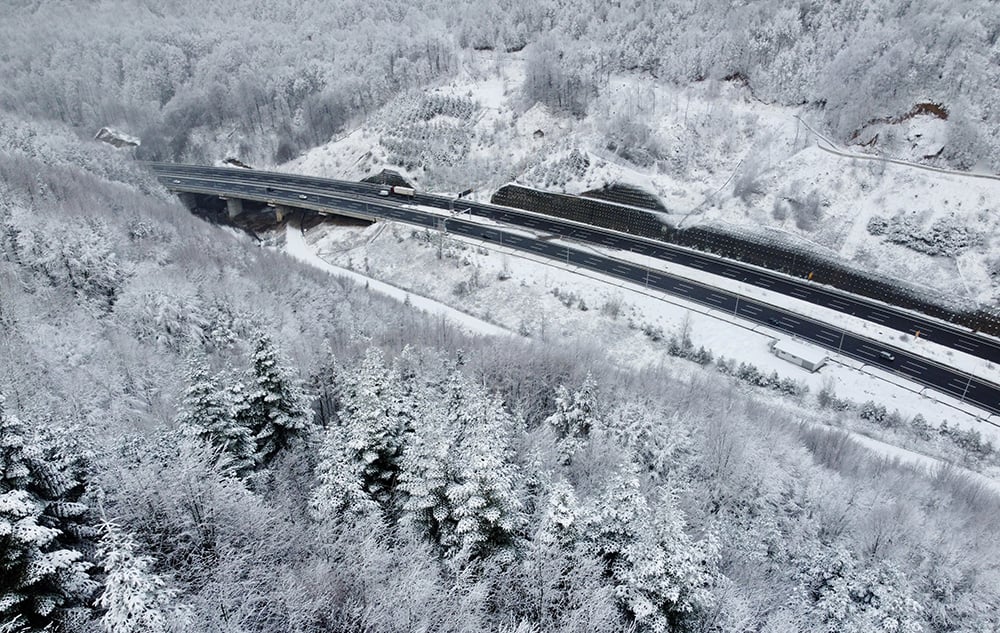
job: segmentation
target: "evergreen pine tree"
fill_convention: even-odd
[[[538,537],[543,542],[557,544],[563,547],[569,547],[579,539],[579,516],[580,510],[578,501],[572,484],[564,480],[559,480],[552,483],[549,491],[548,498]]]
[[[515,422],[498,401],[489,395],[486,390],[465,378],[456,369],[450,377],[445,403],[429,407],[404,452],[400,488],[408,494],[403,507],[418,525],[450,555],[462,552],[472,555],[484,555],[509,545],[522,520],[522,505],[517,488],[517,470],[511,462],[511,444]]]
[[[238,422],[245,418],[250,424],[256,446],[257,462],[264,467],[268,466],[278,454],[290,447],[295,441],[306,436],[310,425],[311,413],[304,394],[295,382],[289,370],[282,365],[276,348],[268,335],[262,335],[257,342],[251,361],[250,383],[244,398],[233,407]]]
[[[557,387],[555,396],[556,410],[544,421],[555,430],[559,439],[559,449],[565,463],[569,463],[573,455],[583,444],[590,431],[597,423],[597,385],[589,372],[580,388],[572,393],[563,385]]]
[[[45,448],[29,437],[19,419],[6,413],[2,396],[0,396],[0,618],[8,620],[21,616],[31,626],[43,626],[51,620],[56,609],[85,604],[97,586],[88,573],[92,566],[78,549],[66,545],[70,543],[79,544],[87,535],[85,528],[86,506],[78,502],[79,485],[47,457]]]
[[[151,570],[153,558],[138,554],[135,539],[114,524],[105,523],[101,542],[98,552],[106,577],[104,590],[97,600],[96,605],[105,610],[100,621],[106,633],[163,633],[187,631],[193,620],[193,613],[189,607],[177,601],[178,590],[168,585],[162,577]]]
[[[317,470],[318,487],[312,499],[313,512],[319,515],[333,516],[344,511],[365,513],[374,512],[380,506],[385,510],[391,510],[408,417],[404,413],[403,393],[397,370],[387,368],[382,354],[377,348],[370,348],[356,371],[344,378],[339,391],[339,408],[336,422],[325,433],[321,451],[322,459]]]
[[[674,631],[687,615],[708,603],[713,573],[715,546],[711,537],[704,543],[695,543],[683,530],[683,517],[668,496],[654,512],[641,489],[639,480],[634,472],[627,470],[615,474],[605,491],[592,509],[583,532],[589,540],[594,553],[606,561],[609,573],[615,584],[615,591],[625,611],[634,619],[640,631]]]
[[[371,516],[378,513],[379,507],[365,488],[362,478],[362,470],[359,463],[351,459],[351,451],[345,427],[335,424],[325,432],[320,452],[320,461],[316,470],[317,486],[311,497],[309,510],[314,519],[318,521],[336,520],[346,513],[361,516]]]
[[[863,568],[851,553],[841,545],[814,551],[806,562],[806,568],[797,575],[807,597],[813,602],[817,621],[822,626],[819,630],[831,633],[916,633],[922,630],[920,615],[923,609],[912,597],[913,591],[907,579],[891,562],[874,562]]]
[[[363,487],[372,498],[384,505],[388,503],[398,472],[398,462],[402,450],[405,420],[402,414],[402,395],[398,374],[386,367],[381,352],[372,347],[368,352],[358,371],[346,382],[341,403],[340,420],[345,437],[350,460],[358,463]]]
[[[178,420],[187,433],[204,441],[223,453],[226,458],[225,470],[242,478],[253,471],[255,446],[251,432],[245,421],[235,419],[227,391],[223,389],[216,377],[211,376],[204,364],[192,364],[188,372],[187,380],[188,386],[185,392],[183,407]]]

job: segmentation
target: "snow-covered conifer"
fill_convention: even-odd
[[[193,364],[189,369],[182,411],[178,417],[178,421],[187,433],[204,441],[223,453],[226,458],[226,470],[238,476],[244,476],[253,470],[255,446],[250,428],[241,421],[234,418],[232,405],[225,390],[218,379],[210,374],[204,364]]]
[[[563,479],[552,483],[549,493],[544,515],[538,537],[544,542],[567,546],[575,542],[579,536],[580,510],[578,501],[572,485]]]
[[[133,537],[112,523],[105,523],[98,553],[106,575],[103,592],[96,601],[96,605],[105,610],[100,621],[106,633],[164,633],[187,631],[193,620],[193,613],[189,607],[178,601],[179,590],[168,585],[164,578],[152,571],[153,557],[141,555]]]
[[[695,543],[683,530],[683,516],[667,496],[654,511],[643,493],[637,475],[627,470],[615,474],[603,494],[592,509],[584,531],[594,551],[607,562],[609,573],[616,585],[616,594],[626,612],[634,619],[640,630],[653,631],[670,631],[687,615],[707,604],[710,598],[709,588],[714,576],[713,570],[715,546],[711,539],[704,543]]]
[[[578,450],[598,420],[597,405],[597,384],[589,373],[580,388],[572,393],[563,385],[557,386],[555,400],[556,410],[544,421],[555,430],[559,438],[559,449],[566,464],[572,459],[572,455]]]
[[[320,461],[316,469],[317,486],[311,497],[309,510],[314,519],[318,521],[336,520],[345,513],[366,516],[377,514],[379,506],[365,488],[362,478],[363,471],[361,464],[351,458],[353,452],[350,448],[348,434],[344,426],[334,425],[325,431],[320,452]]]
[[[404,442],[419,407],[421,390],[416,389],[411,375],[407,385],[403,385],[398,367],[388,368],[380,351],[371,347],[355,372],[344,377],[339,389],[339,408],[336,422],[325,432],[317,474],[318,486],[312,498],[312,509],[317,518],[332,516],[344,511],[370,513],[380,508],[391,513]]]
[[[97,586],[88,573],[92,566],[77,549],[66,546],[67,542],[77,542],[87,534],[81,527],[87,507],[77,501],[75,482],[55,464],[46,461],[44,449],[29,437],[19,419],[6,413],[0,395],[0,573],[0,616],[5,620],[20,616],[29,624],[40,626],[47,623],[57,608],[84,604]]]
[[[305,396],[287,368],[282,363],[275,346],[268,336],[262,334],[257,343],[252,357],[250,384],[242,402],[235,405],[238,422],[244,415],[252,425],[258,463],[264,466],[269,465],[277,455],[307,434],[311,420],[311,413]]]
[[[808,568],[798,575],[808,599],[814,603],[818,622],[823,626],[820,630],[831,633],[917,633],[923,629],[920,623],[921,605],[913,599],[911,586],[902,573],[891,562],[876,562],[863,568],[849,551],[841,547],[816,551],[808,562]]]
[[[388,502],[398,474],[398,463],[403,445],[406,419],[403,414],[402,394],[398,374],[386,367],[382,353],[376,348],[370,348],[355,374],[346,380],[341,399],[340,421],[347,451],[347,459],[357,465],[362,486],[371,497],[384,505]]]
[[[510,460],[511,442],[515,422],[498,401],[482,388],[455,371],[450,378],[445,402],[428,407],[404,453],[400,487],[408,496],[403,505],[413,520],[450,555],[461,551],[476,555],[496,550],[510,543],[521,520],[522,504],[517,491],[517,472]]]

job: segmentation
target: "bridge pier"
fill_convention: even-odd
[[[223,198],[226,200],[228,215],[229,219],[233,219],[240,215],[243,211],[242,199],[237,198]]]

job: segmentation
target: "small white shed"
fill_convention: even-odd
[[[787,339],[781,339],[772,344],[772,351],[780,358],[804,368],[811,372],[815,372],[826,363],[828,357],[825,351],[797,340]]]

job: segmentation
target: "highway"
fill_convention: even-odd
[[[895,323],[920,329],[922,337],[929,329],[937,342],[950,336],[974,350],[981,355],[997,350],[991,359],[1000,358],[1000,350],[993,341],[940,324],[926,326],[919,316],[731,261],[609,231],[511,209],[428,194],[417,194],[415,198],[377,195],[384,186],[240,169],[152,164],[162,183],[174,191],[243,198],[292,206],[349,211],[362,216],[386,218],[479,239],[550,258],[669,293],[797,337],[966,401],[993,413],[1000,414],[1000,387],[973,376],[960,372],[883,343],[852,334],[783,309],[633,263],[468,220],[425,213],[402,205],[410,203],[458,211],[579,241],[636,252],[743,281],[754,275],[760,286],[798,298],[829,296],[834,308],[847,313],[864,311],[874,321],[892,328]],[[889,352],[891,360],[879,352]]]
[[[520,210],[418,192],[412,203],[439,209],[468,209],[472,215],[489,218],[495,221],[554,234],[561,237],[638,253],[733,279],[867,320],[882,326],[922,338],[995,363],[1000,363],[1000,341],[938,320],[822,285],[720,257],[665,243]],[[375,196],[382,186],[368,183],[332,180],[291,174],[242,169],[156,163],[151,165],[158,174],[213,178],[235,178],[241,182],[350,193],[362,196]]]

